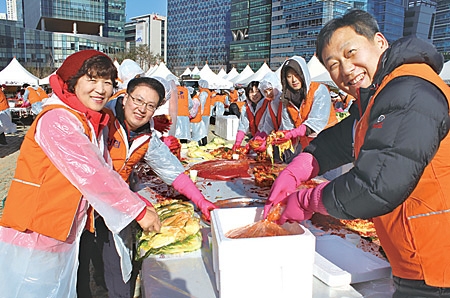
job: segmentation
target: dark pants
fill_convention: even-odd
[[[106,288],[103,278],[103,263],[101,253],[97,245],[96,240],[94,234],[88,231],[83,231],[80,241],[79,264],[77,275],[77,296],[81,298],[92,298],[92,295],[90,286],[91,276],[90,271],[90,267],[91,259],[94,269],[94,279],[98,286],[102,286]]]
[[[394,276],[393,279],[396,290],[393,295],[393,298],[421,298],[444,297],[450,297],[450,288],[442,288],[427,286],[423,280],[410,280],[397,277]]]
[[[120,264],[120,258],[115,247],[113,236],[106,226],[103,219],[100,217],[96,220],[97,242],[98,246],[102,253],[102,258],[104,266],[104,277],[109,297],[120,298],[132,298],[134,294],[136,279],[140,269],[137,263],[133,262],[133,271],[130,279],[126,284],[123,280]]]

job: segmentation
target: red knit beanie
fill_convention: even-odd
[[[100,55],[110,58],[105,54],[96,50],[82,50],[71,55],[67,57],[61,66],[57,69],[56,74],[60,76],[63,81],[66,82],[78,72],[86,60],[94,56]]]

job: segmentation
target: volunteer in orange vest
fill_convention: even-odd
[[[24,102],[28,101],[31,105],[31,111],[34,115],[38,115],[42,110],[42,101],[48,97],[47,93],[45,91],[42,87],[38,86],[27,86],[24,93],[23,98],[24,98]]]
[[[125,94],[109,101],[106,106],[109,116],[107,145],[112,159],[113,167],[127,183],[131,182],[131,173],[138,162],[143,161],[166,183],[173,186],[173,188],[196,204],[206,219],[210,220],[210,211],[216,208],[212,203],[207,200],[188,176],[184,173],[185,169],[179,160],[161,140],[152,128],[152,117],[156,109],[163,104],[167,93],[163,84],[154,78],[140,77],[129,80]],[[129,256],[132,255],[133,246],[124,246],[120,243],[126,243],[127,236],[134,235],[133,226],[129,226],[118,235],[110,231],[100,216],[96,221],[97,233],[97,242],[102,250],[105,281],[109,297],[133,297],[135,280],[138,268],[133,268],[132,261]],[[119,238],[125,239],[120,242]]]
[[[295,153],[284,160],[289,163],[302,149],[306,147],[313,138],[324,129],[338,123],[332,103],[330,94],[327,86],[323,84],[311,81],[311,77],[305,60],[299,56],[295,56],[285,61],[281,69],[281,82],[283,91],[281,97],[281,101],[284,107],[283,116],[283,121],[280,130],[284,131],[285,137],[274,142],[279,143],[291,139],[295,148]]]
[[[227,94],[222,90],[218,89],[215,90],[214,102],[214,106],[215,116],[223,116],[225,111],[225,107],[229,106],[229,98]]]
[[[9,104],[7,99],[4,93],[5,88],[6,90],[6,85],[2,83],[0,93],[0,146],[4,145],[8,145],[7,144],[5,133],[14,133],[17,131],[16,126],[16,124],[12,122],[12,118],[11,117]]]
[[[188,90],[186,86],[177,85],[178,99],[178,109],[176,122],[175,137],[179,139],[183,142],[191,141],[190,123],[189,114],[189,109],[191,109],[193,105],[191,95]]]
[[[251,81],[246,88],[246,94],[247,100],[239,119],[239,123],[237,132],[235,142],[232,148],[234,151],[241,147],[243,141],[247,134],[249,138],[257,140],[261,142],[261,148],[253,148],[254,151],[265,151],[265,139],[272,129],[272,127],[266,123],[268,101],[264,99],[263,95],[259,89],[259,81]]]
[[[265,212],[289,195],[284,201],[287,205],[279,223],[309,219],[315,211],[343,219],[372,218],[382,247],[391,265],[395,292],[393,297],[450,297],[450,255],[447,250],[450,245],[450,160],[449,112],[450,89],[439,76],[444,60],[432,44],[414,37],[401,38],[389,46],[388,41],[379,30],[376,20],[367,11],[353,10],[342,16],[329,21],[320,32],[317,39],[317,54],[320,61],[325,65],[337,87],[356,98],[350,109],[350,116],[323,132],[280,174],[271,190]],[[330,181],[322,183],[316,187],[295,192],[295,188],[299,183],[352,160],[355,168]]]
[[[73,54],[67,58],[50,79],[50,83],[54,92],[53,96],[45,102],[43,110],[37,117],[29,129],[22,144],[15,174],[8,193],[0,222],[0,279],[6,282],[0,282],[0,290],[10,297],[76,297],[76,281],[78,262],[79,243],[82,232],[86,227],[92,230],[93,218],[92,207],[104,218],[107,226],[117,234],[134,220],[146,231],[160,231],[160,222],[154,208],[150,207],[135,193],[129,189],[128,185],[116,171],[106,162],[110,160],[105,144],[103,130],[108,121],[108,115],[102,110],[112,93],[117,76],[117,70],[109,57],[100,51],[86,50]]]
[[[208,131],[209,130],[211,113],[212,113],[212,106],[213,102],[212,97],[212,93],[210,89],[208,89],[209,85],[207,81],[205,80],[199,80],[198,84],[199,86],[199,98],[201,106],[202,121],[203,121],[205,129]],[[207,139],[203,141],[201,142],[207,144]]]
[[[243,88],[239,88],[236,92],[237,94],[237,98],[235,102],[230,103],[229,110],[229,114],[232,115],[236,115],[239,119],[242,109],[242,108],[245,104],[246,100],[245,94],[245,90]]]
[[[191,140],[198,142],[199,146],[204,146],[207,142],[207,137],[208,131],[205,126],[202,120],[202,108],[198,92],[191,87],[187,88],[193,90],[189,90],[191,94],[195,94],[192,98],[193,104],[192,108],[189,111],[190,116],[191,132]]]

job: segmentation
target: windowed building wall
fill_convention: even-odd
[[[168,0],[167,23],[167,65],[175,75],[180,75],[188,66],[192,69],[196,66],[201,69],[207,63],[212,70],[217,72],[221,68],[226,67],[230,56],[229,52],[230,48],[231,35],[230,24],[230,6],[231,0],[201,1],[173,0]]]
[[[356,7],[364,7],[366,2],[360,1],[318,1],[314,0],[294,1],[282,0],[280,1],[273,1],[272,8],[272,24],[271,37],[270,66],[272,70],[276,70],[286,59],[295,55],[302,56],[307,62],[314,55],[317,36],[324,24],[336,16],[342,15],[349,9]]]
[[[446,0],[438,0],[437,3],[436,15],[435,19],[434,28],[433,44],[436,46],[437,50],[443,54],[446,61],[450,60],[450,21],[449,23],[450,17],[450,1]]]

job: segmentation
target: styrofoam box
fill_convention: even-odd
[[[239,119],[234,115],[229,115],[225,116],[217,116],[215,122],[215,132],[218,136],[227,140],[235,140],[239,123]]]
[[[225,237],[226,233],[233,229],[245,226],[262,219],[263,207],[246,207],[244,208],[232,208],[216,209],[211,212],[212,248],[213,252],[213,266],[215,274],[217,287],[221,298],[256,297],[312,297],[313,273],[313,268],[315,252],[315,237],[309,230],[299,224],[287,223],[282,226],[293,233],[294,235],[266,237],[233,239]]]

